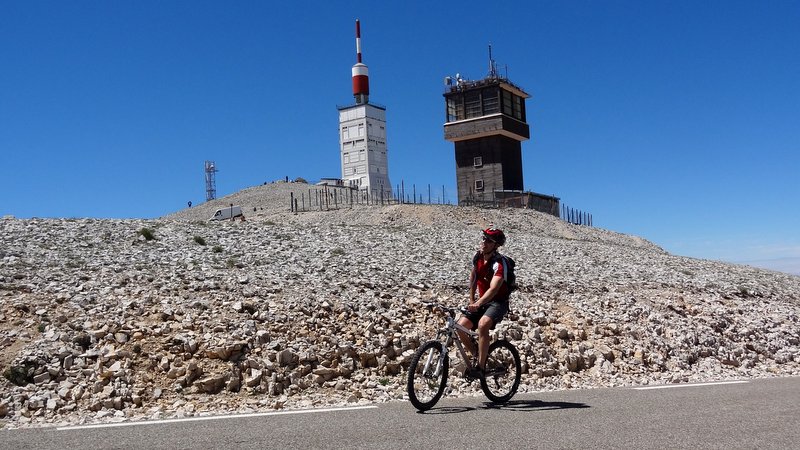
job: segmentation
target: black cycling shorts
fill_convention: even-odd
[[[477,311],[464,313],[464,317],[465,317],[472,322],[472,328],[473,332],[477,328],[480,318],[485,315],[491,318],[494,323],[492,328],[501,322],[503,318],[507,313],[509,309],[509,303],[506,301],[493,301],[481,306]]]

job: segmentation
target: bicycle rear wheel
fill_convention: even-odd
[[[408,371],[407,391],[411,402],[418,410],[424,411],[433,407],[440,398],[446,385],[449,366],[449,358],[445,353],[443,343],[435,340],[424,343],[413,355]]]
[[[484,374],[481,378],[481,387],[488,399],[494,403],[504,403],[510,400],[516,392],[520,383],[521,373],[521,362],[519,354],[515,347],[510,342],[503,340],[498,340],[490,345],[487,358]]]

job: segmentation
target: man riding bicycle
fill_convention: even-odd
[[[467,375],[473,378],[479,378],[484,371],[489,347],[489,331],[499,323],[509,310],[509,302],[510,290],[505,279],[508,270],[505,266],[503,258],[498,257],[497,249],[504,244],[506,239],[502,230],[490,227],[482,231],[483,238],[478,252],[473,259],[473,266],[470,276],[470,286],[467,312],[459,319],[459,323],[463,326],[474,331],[477,327],[479,336],[477,353],[472,342],[464,332],[458,331],[461,339],[477,364],[473,364]],[[474,298],[477,289],[478,299]]]

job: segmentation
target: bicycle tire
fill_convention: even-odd
[[[515,394],[519,386],[521,375],[521,362],[519,354],[516,348],[509,342],[505,340],[498,340],[491,344],[489,348],[484,374],[480,378],[482,390],[489,400],[494,403],[500,404],[508,402]]]
[[[425,411],[433,407],[442,396],[447,382],[449,366],[449,359],[446,355],[443,342],[431,340],[419,347],[413,356],[408,371],[407,393],[412,404],[420,411]],[[438,361],[442,361],[442,365],[437,371]]]

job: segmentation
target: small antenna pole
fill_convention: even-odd
[[[492,56],[492,49],[491,42],[488,46],[489,62],[489,75],[491,78],[495,78],[497,76],[495,63]]]

